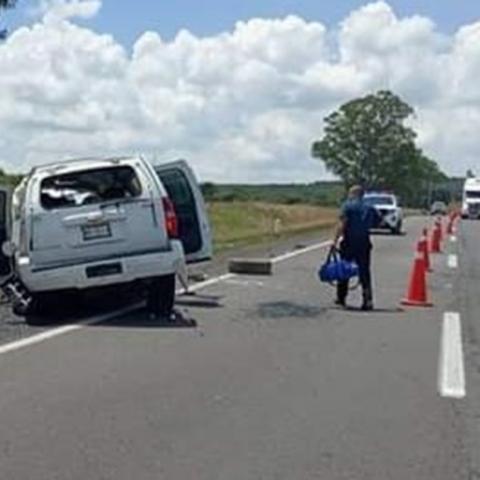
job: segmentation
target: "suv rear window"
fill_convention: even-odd
[[[41,184],[41,206],[48,210],[52,209],[74,207],[101,203],[107,201],[128,199],[139,197],[142,193],[141,184],[133,168],[126,166],[119,166],[72,172],[65,174],[53,176],[44,179]]]
[[[371,195],[373,196],[365,196],[364,199],[365,203],[372,206],[393,205],[394,205],[394,202],[393,197],[389,196],[384,196],[380,195],[376,196]]]

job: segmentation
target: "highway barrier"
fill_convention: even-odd
[[[259,259],[231,259],[229,262],[229,273],[239,274],[256,275],[272,275],[272,261],[269,259]]]

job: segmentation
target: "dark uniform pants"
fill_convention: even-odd
[[[340,246],[340,255],[344,260],[356,262],[359,268],[359,279],[363,294],[363,299],[364,303],[371,303],[373,299],[372,283],[371,278],[371,250],[372,248],[370,244],[356,246],[353,248],[342,243]],[[347,297],[349,288],[349,282],[348,281],[339,282],[337,286],[337,298],[340,302],[344,303]]]

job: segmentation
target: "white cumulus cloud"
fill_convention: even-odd
[[[102,5],[102,0],[40,0],[40,1],[37,7],[33,9],[32,14],[44,16],[44,20],[48,22],[68,19],[77,17],[80,18],[90,18],[96,16]]]
[[[211,37],[198,37],[184,29],[168,42],[159,32],[149,31],[140,36],[129,52],[111,36],[99,34],[75,23],[75,17],[87,18],[96,14],[101,6],[101,0],[41,0],[41,18],[33,26],[17,29],[0,48],[0,167],[21,172],[35,164],[73,156],[144,152],[165,159],[181,155],[189,158],[203,179],[218,181],[280,182],[317,180],[328,175],[321,163],[308,157],[311,141],[321,136],[324,116],[349,99],[383,88],[391,88],[416,108],[413,124],[418,129],[421,146],[450,174],[461,174],[478,163],[480,144],[476,132],[480,116],[480,95],[477,85],[480,72],[480,24],[465,25],[452,35],[441,34],[431,19],[419,16],[399,17],[389,5],[382,1],[369,4],[350,13],[340,24],[329,29],[319,21],[309,21],[293,15],[278,19],[256,19],[237,23],[233,29]]]

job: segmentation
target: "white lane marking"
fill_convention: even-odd
[[[205,281],[194,284],[188,288],[188,292],[193,292],[224,281],[234,278],[235,274],[228,273]],[[186,290],[182,288],[176,291],[177,294],[181,295],[186,293]]]
[[[229,285],[248,286],[264,287],[264,282],[256,281],[252,280],[228,279],[224,282]]]
[[[138,303],[129,307],[105,314],[93,317],[84,321],[71,325],[67,325],[44,332],[16,341],[5,344],[0,346],[0,355],[17,350],[38,344],[57,337],[80,330],[87,326],[100,323],[132,312],[140,308],[144,303]],[[315,250],[327,247],[331,245],[331,240],[317,244],[273,258],[271,263],[278,263]],[[235,274],[228,273],[190,286],[188,291],[193,292],[221,282],[235,278]],[[185,293],[185,289],[180,289],[175,293],[180,294]]]
[[[460,314],[455,312],[444,313],[440,351],[438,373],[439,392],[441,396],[460,399],[466,397],[464,361],[461,328]]]
[[[451,235],[450,237],[450,241],[453,243],[456,243],[457,241],[457,237],[455,235]]]
[[[458,256],[455,254],[450,254],[448,257],[448,267],[454,269],[458,268]]]
[[[281,255],[272,259],[272,263],[277,263],[288,260],[297,256],[316,250],[328,247],[332,245],[332,241],[324,241],[324,242],[316,244],[291,252]]]
[[[83,328],[88,325],[97,324],[109,320],[118,316],[121,316],[136,310],[139,308],[139,303],[131,306],[111,312],[93,317],[84,321],[75,324],[67,325],[49,330],[26,338],[11,342],[0,346],[0,355],[41,343],[59,336],[73,332]]]

